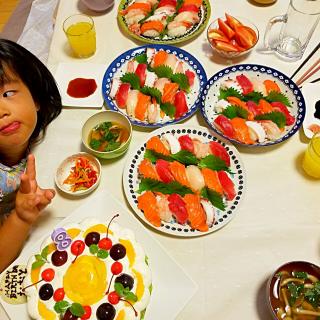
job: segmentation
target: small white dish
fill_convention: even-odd
[[[94,156],[84,152],[79,152],[81,153],[74,154],[68,157],[64,160],[62,162],[59,166],[56,172],[55,178],[55,182],[58,188],[65,193],[69,195],[76,196],[81,196],[86,195],[90,193],[97,188],[99,184],[101,175],[101,165],[97,158],[94,157]],[[64,183],[65,179],[70,175],[71,170],[73,166],[74,168],[76,159],[80,157],[88,159],[93,168],[97,173],[97,180],[92,186],[87,189],[80,190],[76,191],[71,191],[71,187],[72,185]]]
[[[100,64],[84,63],[83,61],[80,63],[59,63],[55,74],[55,78],[57,82],[61,96],[63,106],[68,107],[102,108],[103,104],[102,85],[102,80],[106,69],[106,65]],[[75,98],[71,96],[67,93],[68,86],[71,80],[77,79],[75,78],[93,79],[95,80],[97,87],[94,92],[90,95],[84,98]]]
[[[320,118],[315,118],[316,111],[318,116],[319,112],[320,102],[320,97],[319,84],[313,83],[307,83],[301,89],[305,100],[306,108],[306,114],[305,119],[303,123],[303,127],[305,135],[310,139],[311,139],[315,132],[310,129],[313,127],[315,128],[313,130],[318,127],[319,130],[320,128]],[[316,110],[316,104],[317,105],[317,109],[319,110]]]

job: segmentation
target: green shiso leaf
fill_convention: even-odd
[[[183,164],[186,165],[196,165],[198,164],[198,160],[194,154],[186,150],[181,150],[173,155],[172,153],[170,157],[174,160],[178,161]]]
[[[248,119],[248,111],[243,108],[239,106],[234,105],[230,105],[224,109],[221,113],[222,114],[228,118],[231,119],[238,117],[239,118]]]
[[[58,313],[63,313],[68,309],[70,305],[69,302],[65,301],[66,300],[62,300],[60,301],[55,303],[54,308],[54,310]]]
[[[140,90],[143,94],[151,96],[155,98],[158,104],[162,103],[161,102],[161,96],[162,96],[160,91],[156,88],[145,86]]]
[[[183,196],[186,194],[191,194],[193,193],[191,189],[178,183],[179,182],[174,181],[167,183],[147,178],[143,178],[140,183],[139,186],[139,190],[138,188],[137,193],[142,193],[143,191],[147,191],[160,192],[164,194],[171,194],[175,193],[180,195]]]
[[[82,317],[85,313],[85,311],[81,304],[77,303],[72,303],[70,307],[70,311],[74,316],[78,317]]]
[[[225,211],[226,206],[223,201],[223,198],[221,194],[215,191],[205,187],[201,191],[201,196],[211,202],[213,206],[223,211]]]
[[[176,110],[175,106],[172,104],[168,102],[166,103],[162,103],[160,104],[160,108],[165,114],[171,118],[174,118]]]
[[[147,149],[145,152],[144,157],[145,159],[149,159],[152,163],[154,163],[159,159],[168,160],[166,161],[171,161],[171,158],[169,156],[165,156],[152,150]]]
[[[226,100],[227,98],[227,97],[231,96],[239,98],[240,100],[244,100],[244,96],[237,90],[233,88],[224,89],[220,88],[219,96],[218,99],[220,100],[222,99]]]
[[[218,157],[213,155],[208,155],[200,160],[198,166],[201,168],[208,168],[212,170],[218,171],[222,170],[230,172],[229,171],[229,169],[225,161]]]
[[[169,66],[165,65],[160,65],[160,66],[153,68],[153,70],[156,74],[158,78],[166,78],[171,79],[172,75],[173,75],[173,71]]]
[[[244,100],[247,101],[252,101],[256,103],[257,105],[259,102],[259,100],[263,98],[263,94],[261,92],[253,91],[245,95],[244,96]]]
[[[171,80],[173,82],[178,84],[181,90],[188,92],[190,88],[188,79],[186,75],[182,73],[176,73],[172,75]]]
[[[133,59],[139,63],[146,64],[147,64],[147,57],[146,53],[145,53],[138,55]]]
[[[276,124],[280,129],[285,127],[286,123],[286,119],[285,115],[281,112],[275,111],[272,112],[263,114],[255,116],[255,120],[270,120]]]
[[[281,93],[282,92],[271,91],[265,98],[269,103],[274,102],[280,102],[287,106],[288,107],[292,107],[288,98],[285,94]]]
[[[129,83],[132,88],[136,90],[139,90],[140,88],[140,80],[138,76],[134,73],[125,73],[125,74],[121,76],[120,80],[124,83]]]

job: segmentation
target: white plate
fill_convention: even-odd
[[[94,64],[81,62],[77,63],[59,63],[55,74],[55,78],[57,82],[62,99],[63,106],[72,107],[99,108],[103,107],[102,81],[106,66],[102,64]],[[69,82],[76,78],[80,78],[93,79],[96,81],[97,87],[94,93],[88,97],[82,98],[73,98],[67,94],[67,90]]]
[[[305,100],[306,106],[306,116],[303,123],[303,127],[305,135],[310,139],[311,139],[314,133],[309,129],[310,125],[318,125],[320,128],[320,119],[315,117],[316,107],[316,103],[318,107],[317,107],[319,111],[316,113],[319,113],[320,102],[320,97],[319,84],[313,83],[306,83],[302,88],[302,92]]]
[[[98,159],[93,156],[85,152],[81,152],[70,156],[63,160],[59,166],[56,172],[55,178],[55,182],[59,189],[64,192],[70,195],[75,196],[82,196],[88,194],[97,188],[99,184],[101,175],[101,165]],[[88,159],[90,163],[93,168],[97,173],[97,180],[90,188],[76,191],[75,192],[71,191],[71,185],[64,183],[65,179],[70,175],[71,170],[73,166],[74,168],[76,159],[80,157]]]
[[[149,262],[152,273],[152,279],[153,289],[150,302],[146,310],[145,320],[152,320],[175,319],[176,317],[196,292],[197,288],[196,284],[192,281],[182,268],[169,256],[165,250],[145,227],[134,218],[132,213],[125,208],[121,203],[110,195],[109,192],[104,191],[97,194],[59,223],[57,227],[72,223],[78,223],[90,215],[103,220],[108,221],[116,212],[121,215],[116,219],[119,224],[134,231],[137,240],[143,247],[147,256],[149,257]],[[25,304],[19,305],[11,305],[1,300],[2,305],[9,316],[12,320],[29,320]],[[42,242],[48,235],[44,235],[42,239],[33,245],[25,248],[19,258],[11,265],[20,264],[26,264],[30,256],[39,252],[39,249]]]
[[[139,187],[138,166],[143,159],[146,148],[146,143],[139,145],[129,156],[124,169],[123,178],[123,185],[127,199],[133,209],[140,219],[154,228],[159,231],[169,234],[182,237],[192,237],[205,235],[221,228],[231,221],[235,214],[244,195],[245,185],[245,172],[244,167],[240,159],[240,155],[234,146],[226,140],[213,136],[211,132],[205,127],[196,127],[181,125],[173,125],[157,129],[147,136],[146,141],[156,135],[160,136],[166,133],[171,133],[177,136],[188,134],[193,138],[197,138],[203,142],[215,141],[221,144],[227,151],[230,157],[231,164],[230,168],[234,175],[229,175],[235,185],[236,197],[231,201],[227,201],[225,212],[216,208],[216,220],[214,224],[207,232],[203,232],[193,229],[187,225],[182,225],[175,222],[166,222],[162,221],[161,227],[157,228],[145,219],[143,212],[137,206],[137,195],[136,191]]]

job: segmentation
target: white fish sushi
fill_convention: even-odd
[[[246,123],[249,129],[250,138],[254,141],[258,141],[260,143],[265,141],[266,137],[266,133],[261,124],[255,121],[246,121]]]
[[[193,165],[188,165],[190,166],[186,167],[186,173],[188,181],[191,186],[192,190],[196,191],[200,191],[205,185],[205,182],[202,174],[200,170],[197,166]]]

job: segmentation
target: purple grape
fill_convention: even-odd
[[[90,246],[90,245],[94,244],[98,244],[100,239],[100,234],[97,232],[91,232],[87,234],[85,238],[85,243],[89,248]]]
[[[39,294],[40,299],[45,301],[50,299],[53,295],[54,291],[52,285],[48,283],[46,283],[40,287]]]
[[[100,305],[97,310],[96,313],[97,320],[113,320],[115,316],[116,312],[115,308],[110,304],[108,303],[104,303]]]
[[[121,283],[122,284],[124,288],[129,288],[129,290],[132,290],[134,283],[134,279],[130,275],[123,273],[115,279],[116,284],[117,283]]]
[[[126,249],[122,244],[118,243],[118,244],[113,245],[110,250],[110,255],[112,259],[116,261],[121,259],[125,257],[126,255]]]
[[[54,266],[61,266],[65,264],[68,258],[68,254],[67,251],[61,251],[57,250],[52,254],[51,259],[51,260]]]

